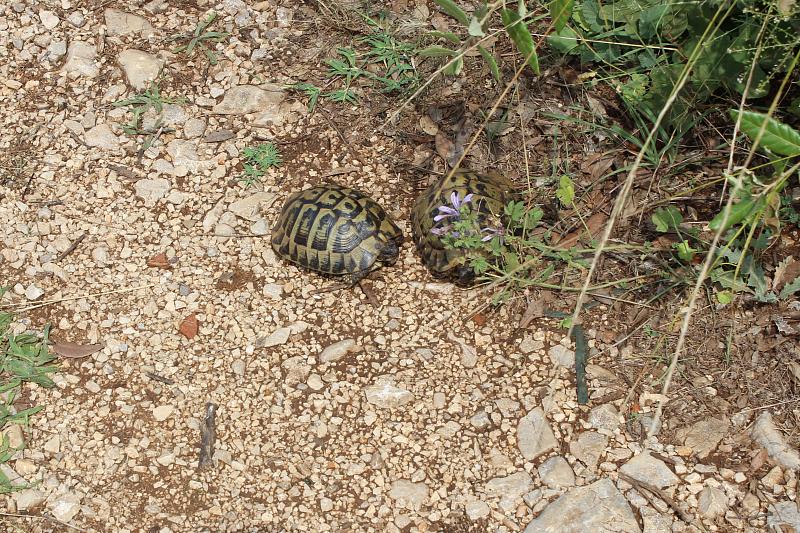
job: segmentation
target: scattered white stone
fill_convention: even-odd
[[[677,484],[678,478],[669,468],[664,462],[651,456],[649,452],[645,452],[633,458],[620,468],[621,472],[637,480],[657,486],[659,488],[663,488]]]
[[[139,197],[143,200],[146,207],[152,207],[170,191],[170,181],[165,178],[155,178],[153,179],[142,179],[137,181],[134,186],[136,194]]]
[[[29,488],[11,494],[19,511],[27,511],[35,509],[41,506],[45,502],[47,495],[43,492],[36,489]]]
[[[730,423],[728,419],[708,418],[699,421],[688,427],[679,429],[676,434],[679,441],[682,441],[685,446],[692,448],[693,452],[699,459],[703,459],[709,455],[714,450],[730,428]]]
[[[308,387],[315,391],[318,391],[324,388],[325,385],[320,375],[318,374],[311,374],[308,378],[307,383]]]
[[[206,129],[206,122],[204,119],[196,118],[190,118],[185,121],[183,128],[184,132],[184,136],[188,139],[192,139],[201,137],[204,133]]]
[[[24,437],[21,425],[19,424],[10,424],[0,432],[0,442],[3,442],[4,438],[6,440],[10,449],[21,449],[24,445]]]
[[[393,482],[389,493],[390,497],[394,499],[399,506],[416,511],[419,511],[428,499],[428,488],[426,484],[422,482],[416,483],[404,479]]]
[[[234,115],[239,115],[260,112],[265,112],[277,107],[283,100],[285,96],[283,89],[277,85],[269,85],[264,88],[251,85],[240,85],[227,90],[222,101],[213,108],[212,112],[217,114]]]
[[[81,41],[72,41],[69,47],[66,60],[62,70],[69,77],[73,79],[83,76],[92,78],[99,75],[99,67],[96,61],[97,52],[95,46],[89,44]]]
[[[490,513],[490,509],[487,503],[479,500],[475,500],[467,503],[465,507],[465,512],[468,518],[474,521],[482,519],[488,517]]]
[[[163,405],[154,408],[152,412],[154,419],[159,422],[165,421],[167,419],[172,415],[174,411],[174,407],[170,405]]]
[[[791,531],[800,532],[800,510],[798,510],[797,501],[784,501],[773,504],[769,507],[769,512],[767,518],[767,524],[771,531]]]
[[[479,430],[483,430],[491,426],[491,420],[489,416],[485,410],[481,409],[470,418],[470,423],[475,429]]]
[[[81,508],[81,497],[74,493],[71,492],[63,494],[48,504],[54,518],[62,522],[68,523],[77,515]]]
[[[24,291],[25,296],[28,300],[33,301],[40,299],[44,294],[44,290],[32,283]]]
[[[533,485],[533,481],[530,475],[525,471],[520,471],[507,476],[494,478],[488,481],[485,486],[485,492],[491,496],[496,496],[500,497],[500,506],[507,510],[513,509],[516,505],[517,500],[530,491]]]
[[[87,145],[91,147],[95,147],[107,150],[116,150],[120,145],[118,137],[114,134],[109,125],[105,123],[100,123],[84,133],[84,140]]]
[[[263,219],[259,219],[250,226],[250,230],[253,235],[261,236],[266,235],[270,233],[270,227],[268,222]]]
[[[283,344],[287,342],[292,332],[290,327],[281,327],[276,330],[271,334],[267,337],[260,341],[258,344],[264,347],[270,347],[279,345]]]
[[[577,440],[570,442],[570,453],[576,458],[587,466],[591,471],[596,468],[600,458],[604,452],[608,443],[608,437],[593,431],[585,431],[578,436]]]
[[[592,409],[589,414],[588,419],[589,423],[596,429],[604,429],[608,431],[614,431],[619,425],[619,414],[616,408],[610,404],[603,404]]]
[[[698,510],[700,514],[708,518],[715,518],[724,514],[728,508],[728,500],[726,495],[721,489],[707,485],[700,493],[698,500]]]
[[[322,363],[325,363],[337,361],[343,358],[347,353],[360,351],[361,347],[357,345],[354,339],[344,339],[326,347],[318,356],[318,360]]]
[[[518,446],[523,457],[527,460],[531,460],[555,448],[557,444],[555,437],[541,407],[537,407],[532,410],[524,417],[520,419],[517,429],[517,436]]]
[[[590,485],[572,489],[544,508],[543,512],[526,526],[525,533],[558,533],[565,532],[577,533],[581,532],[604,533],[639,533],[641,529],[626,499],[610,479],[604,478]]]
[[[367,401],[376,406],[382,408],[396,408],[413,401],[414,397],[413,393],[405,389],[397,387],[386,381],[379,381],[378,383],[368,386],[364,389]]]
[[[61,445],[60,436],[56,434],[46,441],[43,448],[47,453],[55,454],[59,453],[61,449]]]
[[[326,512],[328,512],[334,509],[334,502],[330,499],[326,497],[324,497],[320,499],[320,507],[321,511]]]
[[[173,452],[166,452],[158,457],[156,460],[158,463],[164,466],[169,466],[175,462],[176,457]]]
[[[785,468],[793,470],[800,470],[800,453],[789,445],[782,433],[776,428],[772,420],[770,412],[764,411],[756,420],[751,431],[751,437],[762,447],[767,450],[768,454],[778,463]]]
[[[570,487],[575,484],[575,475],[567,460],[560,456],[556,456],[547,460],[538,467],[539,476],[546,485],[551,488],[561,488]]]
[[[259,192],[234,202],[229,206],[228,210],[233,213],[238,217],[242,218],[249,221],[257,221],[260,217],[262,208],[268,208],[276,200],[276,194],[269,192]]]
[[[151,24],[143,17],[112,8],[107,8],[104,13],[106,27],[109,35],[125,35],[133,33],[137,33],[146,38],[154,35],[155,31]]]
[[[552,362],[557,366],[569,368],[574,368],[575,364],[575,352],[560,344],[552,346],[548,351],[548,354]]]
[[[178,139],[174,139],[168,143],[166,148],[173,161],[175,175],[180,176],[185,176],[190,173],[200,173],[213,168],[217,165],[215,161],[202,158],[197,152],[197,142]]]
[[[95,262],[98,266],[105,266],[109,264],[109,255],[108,248],[104,246],[95,247],[92,251],[92,257]]]
[[[285,383],[291,386],[305,381],[309,375],[312,367],[306,362],[306,358],[302,356],[295,356],[282,361],[281,366],[286,372]]]
[[[157,78],[163,67],[163,61],[157,57],[144,51],[132,49],[127,49],[120,52],[117,59],[124,72],[129,84],[136,89],[140,90],[145,89]]]
[[[59,17],[53,12],[48,10],[39,10],[39,17],[43,25],[47,30],[51,30],[57,27],[60,21]]]

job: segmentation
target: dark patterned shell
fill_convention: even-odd
[[[431,232],[439,206],[450,205],[451,193],[456,192],[461,199],[468,194],[474,195],[470,205],[476,206],[482,214],[479,221],[492,214],[499,215],[503,213],[504,206],[515,198],[513,182],[503,176],[495,174],[481,174],[466,171],[457,173],[450,177],[445,176],[439,179],[419,195],[412,210],[411,217],[413,236],[416,247],[426,265],[435,277],[447,277],[456,276],[466,283],[471,281],[471,269],[458,269],[464,262],[464,252],[457,249],[446,249],[440,238]]]
[[[333,184],[319,186],[292,194],[283,207],[272,234],[271,244],[276,253],[286,259],[306,268],[330,275],[349,275],[355,282],[378,266],[376,262],[391,264],[396,260],[399,246],[403,239],[401,231],[389,218],[380,205],[359,191]]]

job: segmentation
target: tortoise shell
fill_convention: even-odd
[[[360,191],[334,184],[325,184],[292,194],[287,200],[282,209],[272,233],[271,244],[276,254],[300,266],[328,275],[348,277],[353,284],[381,265],[394,263],[399,253],[399,247],[403,240],[402,232],[388,216],[380,205]]]
[[[497,174],[481,174],[469,171],[464,171],[440,178],[419,195],[412,209],[411,217],[413,236],[416,247],[426,265],[435,277],[454,277],[459,284],[466,285],[474,281],[474,273],[471,267],[465,263],[465,251],[446,247],[440,237],[431,231],[439,225],[433,219],[439,212],[439,206],[450,206],[452,194],[456,193],[461,200],[469,194],[473,195],[470,204],[478,213],[478,220],[482,227],[488,217],[502,215],[505,205],[516,198],[513,181]]]

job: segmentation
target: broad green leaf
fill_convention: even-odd
[[[486,62],[489,66],[491,72],[496,81],[501,81],[501,76],[500,71],[496,60],[492,54],[482,46],[478,44],[477,48]]]
[[[511,201],[505,206],[504,211],[507,216],[515,223],[520,221],[524,215],[525,211],[525,204],[522,202]]]
[[[559,200],[564,206],[568,206],[572,205],[574,199],[575,193],[574,185],[571,179],[566,175],[562,175],[560,179],[559,187],[556,192],[556,195]]]
[[[457,52],[451,49],[439,46],[431,46],[417,52],[417,55],[424,57],[453,57],[457,55]]]
[[[463,66],[463,57],[458,57],[446,68],[443,70],[444,74],[449,75],[456,76],[462,72]]]
[[[724,231],[744,221],[758,208],[763,205],[763,198],[757,202],[751,197],[743,199],[739,202],[731,207],[730,213],[723,231]],[[721,227],[724,217],[724,209],[714,217],[709,224],[709,228],[713,231],[717,231]]]
[[[784,156],[800,156],[800,132],[789,126],[765,114],[751,111],[741,111],[741,130],[754,142],[766,121],[766,126],[760,141],[759,146],[767,149],[776,154]],[[740,111],[731,109],[729,113],[734,121],[739,118]]]
[[[434,0],[436,4],[438,4],[445,13],[459,21],[459,22],[465,26],[469,26],[469,16],[452,0]]]
[[[651,219],[656,226],[656,230],[663,233],[673,229],[677,229],[682,221],[682,216],[679,210],[673,206],[669,206],[665,208],[659,208],[652,214]]]
[[[725,305],[732,303],[732,294],[730,290],[725,290],[716,292],[716,296],[717,300],[720,304]]]
[[[568,26],[548,36],[548,44],[552,47],[563,53],[568,53],[574,50],[578,46],[580,37],[576,31]]]
[[[549,5],[550,14],[553,21],[554,27],[557,33],[564,29],[571,16],[574,4],[574,0],[552,0]]]
[[[534,42],[527,26],[517,12],[507,9],[501,9],[501,17],[506,30],[512,40],[536,75],[540,75],[540,70]]]
[[[677,251],[679,258],[687,262],[692,261],[697,250],[691,247],[688,241],[685,240],[681,242],[673,245]]]
[[[432,31],[428,33],[431,37],[443,38],[455,44],[460,44],[460,38],[456,34],[451,32]]]
[[[544,214],[542,208],[536,207],[528,211],[526,218],[526,227],[529,229],[536,227],[542,218]]]
[[[785,285],[778,296],[782,299],[785,299],[794,294],[800,291],[800,276],[799,276],[791,282]]]
[[[482,26],[480,22],[477,17],[473,16],[470,21],[469,25],[468,30],[469,35],[476,37],[481,37],[485,36]]]

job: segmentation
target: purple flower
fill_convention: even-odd
[[[472,193],[466,195],[463,199],[459,198],[458,192],[453,191],[449,200],[452,206],[443,205],[438,207],[439,214],[434,217],[434,223],[449,218],[459,218],[460,214],[460,210],[463,205],[471,201],[473,197]]]
[[[504,239],[505,233],[505,229],[502,224],[497,225],[499,226],[493,228],[491,227],[482,228],[480,232],[488,234],[481,238],[481,242],[486,242],[490,241],[495,237],[499,237],[500,240],[500,244],[502,244]]]

